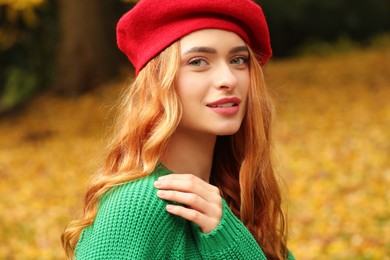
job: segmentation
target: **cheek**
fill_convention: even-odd
[[[178,78],[177,83],[177,92],[179,99],[182,104],[182,105],[186,103],[187,102],[185,102],[188,95],[190,95],[191,87],[187,77],[182,76]]]
[[[178,93],[180,97],[184,97],[190,94],[193,88],[193,82],[194,82],[188,74],[184,72],[180,72],[179,76],[177,79],[177,85],[176,83],[177,89],[177,93]]]
[[[184,76],[178,78],[177,83],[177,91],[179,98],[183,105],[185,103],[201,102],[206,94],[207,92],[207,86],[206,79],[199,77],[198,77],[191,75],[182,75]]]
[[[179,99],[183,106],[191,104],[196,98],[197,100],[197,95],[196,91],[193,90],[196,89],[196,86],[186,85],[185,86],[181,86],[181,87],[177,89],[177,91]]]

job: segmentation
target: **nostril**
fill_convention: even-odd
[[[221,62],[215,71],[215,82],[214,82],[217,89],[229,89],[233,88],[237,85],[238,81],[237,76],[230,66],[225,62]]]

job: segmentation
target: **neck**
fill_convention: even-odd
[[[162,159],[162,163],[171,170],[176,173],[188,173],[193,174],[206,181],[209,182],[213,158],[214,147],[216,140],[216,136],[214,135],[197,134],[192,132],[178,129],[173,135],[169,141],[166,153]]]

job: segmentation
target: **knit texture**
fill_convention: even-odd
[[[218,227],[210,233],[204,233],[194,224],[189,221],[177,216],[169,214],[165,209],[167,202],[157,197],[157,190],[154,186],[154,182],[161,176],[172,173],[161,165],[152,174],[147,177],[121,185],[112,189],[102,196],[94,223],[83,230],[75,251],[76,259],[205,259],[267,259],[251,234],[242,223],[232,212],[223,199],[223,213],[221,221]],[[291,254],[288,259],[293,259]]]

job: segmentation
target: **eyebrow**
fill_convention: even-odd
[[[194,47],[184,52],[184,55],[191,53],[200,53],[198,52],[205,53],[210,53],[214,54],[218,52],[214,49],[209,47]]]
[[[229,51],[230,54],[239,52],[243,52],[244,51],[249,52],[248,47],[244,45],[243,46],[239,46],[235,47]]]
[[[194,47],[184,52],[183,54],[186,55],[190,53],[207,53],[216,54],[217,52],[217,50],[213,48],[207,47]],[[244,45],[243,46],[239,46],[232,48],[229,52],[230,54],[244,51],[249,52],[248,47]]]

